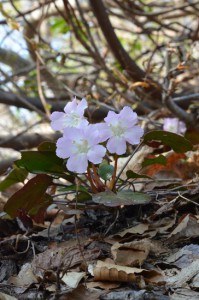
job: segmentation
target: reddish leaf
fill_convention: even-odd
[[[182,159],[186,159],[186,155],[181,153],[173,153],[167,158],[167,162],[166,165],[154,164],[150,166],[148,166],[145,172],[147,175],[152,177],[153,176],[157,173],[161,171],[171,171],[177,173],[177,175],[181,178],[180,168],[179,170],[180,163]]]
[[[51,200],[48,196],[48,201],[44,201],[46,200],[45,193],[47,189],[52,183],[52,178],[49,176],[44,174],[40,174],[29,180],[27,184],[10,197],[4,207],[4,211],[9,214],[12,218],[14,218],[19,215],[19,210],[22,209],[26,211],[26,212],[30,214],[31,210],[34,210],[34,214],[36,214],[41,207],[46,207],[50,204]]]

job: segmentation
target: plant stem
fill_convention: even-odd
[[[104,191],[104,185],[100,179],[97,172],[95,165],[92,163],[92,167],[94,176],[95,184],[98,186],[96,187],[100,189],[99,190],[103,189]]]
[[[88,179],[91,185],[91,187],[93,191],[93,192],[97,193],[98,192],[97,188],[94,183],[93,181],[89,167],[87,168],[88,178]]]
[[[117,182],[122,173],[130,161],[134,155],[136,153],[143,143],[142,141],[135,149],[132,154],[131,154],[129,158],[125,163],[118,174],[116,179],[115,182],[115,186]]]
[[[110,185],[112,192],[114,190],[116,183],[116,176],[117,170],[118,156],[119,155],[115,154],[115,158],[114,171],[111,182],[111,187]]]

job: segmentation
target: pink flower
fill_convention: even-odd
[[[71,127],[79,127],[86,126],[88,125],[88,121],[84,118],[84,110],[88,107],[87,102],[85,98],[82,99],[78,105],[75,97],[72,101],[67,103],[64,109],[64,112],[53,112],[51,115],[51,125],[52,129],[57,130],[63,130],[64,128]]]
[[[93,162],[91,163],[97,164],[101,163],[104,156],[106,152],[106,148],[99,144],[102,140],[101,136],[100,138],[98,127],[95,125],[90,125],[80,128],[65,128],[64,131],[63,137],[58,139],[57,144],[57,148],[56,152],[57,156],[64,159],[68,158],[66,166],[67,166],[68,170],[72,172],[83,173],[87,170],[88,165],[88,161]]]
[[[122,111],[118,114],[114,113],[116,112],[110,111],[105,119],[104,118],[105,122],[104,127],[102,127],[103,133],[103,137],[107,139],[108,139],[107,145],[107,149],[108,149],[110,153],[115,153],[119,155],[124,154],[126,151],[126,142],[127,142],[131,144],[138,144],[140,141],[140,139],[144,132],[143,129],[138,126],[136,126],[138,119],[137,120],[137,115],[130,107],[126,106],[121,110]]]
[[[179,134],[184,134],[186,130],[186,126],[184,122],[179,120],[178,118],[165,118],[164,121],[163,126],[163,130],[168,131]]]

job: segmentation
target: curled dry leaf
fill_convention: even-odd
[[[179,239],[188,238],[198,237],[199,235],[199,228],[198,217],[194,215],[190,214],[186,214],[180,218],[179,223],[175,229],[170,233],[168,240],[168,242],[175,241],[176,243]]]
[[[136,266],[140,267],[144,262],[147,258],[150,252],[156,253],[157,254],[161,253],[165,251],[162,246],[161,244],[156,241],[152,241],[149,239],[142,239],[142,240],[130,242],[128,243],[116,243],[112,246],[111,250],[115,263],[119,265],[131,266]]]
[[[115,238],[120,237],[118,238],[123,238],[134,235],[141,235],[146,232],[149,228],[149,224],[145,224],[141,223],[142,224],[139,224],[135,226],[124,230],[118,233],[114,234],[113,238],[114,237]]]
[[[150,249],[150,240],[140,240],[142,241],[138,241],[127,243],[115,243],[111,248],[111,250],[115,263],[119,265],[130,266],[141,266],[146,259],[149,253]]]
[[[163,277],[161,273],[155,270],[151,270],[149,271],[144,269],[134,268],[116,265],[112,264],[108,264],[104,262],[100,261],[98,261],[96,266],[94,269],[94,280],[97,281],[109,281],[130,282],[137,282],[137,280],[143,277],[146,283],[147,282],[154,282],[159,283],[164,281]]]

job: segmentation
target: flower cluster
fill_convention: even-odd
[[[68,159],[66,165],[69,171],[80,173],[83,173],[87,170],[88,162],[95,164],[101,163],[105,155],[107,150],[112,154],[116,154],[120,155],[126,153],[126,143],[134,144],[138,144],[143,133],[143,129],[136,125],[137,123],[137,115],[131,108],[126,106],[117,114],[112,111],[109,112],[103,123],[95,124],[91,124],[84,118],[84,111],[87,107],[87,101],[83,98],[79,103],[74,99],[66,105],[63,112],[53,112],[51,116],[51,125],[54,130],[63,130],[63,136],[58,139],[56,152],[57,156],[64,159]],[[107,141],[106,149],[101,143]]]
[[[164,121],[163,126],[163,130],[172,132],[178,134],[184,134],[186,131],[186,124],[182,121],[181,121],[177,118],[165,118]]]

